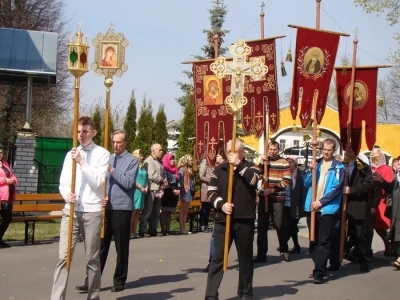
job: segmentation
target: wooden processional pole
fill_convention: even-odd
[[[353,42],[354,46],[353,47],[352,69],[350,87],[350,96],[348,100],[349,109],[348,112],[347,128],[346,151],[345,157],[344,161],[347,162],[346,167],[346,172],[344,184],[344,187],[348,186],[350,174],[349,173],[349,158],[348,156],[351,150],[352,119],[353,111],[354,94],[355,80],[356,66],[357,46],[358,42],[357,35],[357,28],[356,33]],[[342,264],[344,254],[345,232],[345,227],[347,210],[347,206],[348,194],[343,193],[343,197],[342,214],[341,218],[340,245],[339,260]]]
[[[316,162],[317,152],[318,141],[317,140],[317,126],[316,111],[316,107],[318,96],[318,92],[315,92],[313,98],[313,117],[312,115],[313,121],[313,134],[311,142],[312,148],[312,158],[313,162]],[[315,241],[315,232],[316,212],[312,210],[311,214],[310,231],[310,238],[309,236],[310,241]],[[316,201],[317,187],[316,169],[312,169],[312,202]],[[321,0],[316,0],[317,4],[316,9],[316,29],[319,30],[320,28],[320,10]]]

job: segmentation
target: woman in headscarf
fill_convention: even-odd
[[[2,219],[0,226],[0,248],[8,248],[11,246],[2,240],[8,227],[12,220],[12,214],[13,202],[15,199],[16,191],[15,186],[18,182],[17,178],[16,178],[6,160],[3,159],[3,149],[0,145],[0,212]]]
[[[385,247],[384,256],[390,256],[391,252],[390,245],[386,238],[388,229],[390,228],[390,219],[385,216],[386,204],[386,199],[387,193],[383,188],[381,198],[377,207],[371,211],[375,214],[375,230],[382,239],[384,243]],[[386,164],[386,160],[385,155],[380,148],[373,148],[371,155],[371,165],[373,176],[374,182],[380,182],[381,178],[382,179],[390,184],[393,180],[393,169]]]
[[[194,174],[192,168],[193,160],[191,155],[187,154],[182,157],[179,162],[178,167],[179,165],[180,181],[180,204],[179,223],[180,229],[179,233],[185,235],[189,234],[185,228],[187,216],[188,209],[193,197],[194,189]]]
[[[162,160],[162,164],[165,171],[168,184],[164,190],[164,194],[161,203],[161,208],[160,221],[161,229],[163,236],[167,236],[171,234],[170,229],[172,214],[176,209],[180,191],[180,185],[179,178],[180,180],[180,175],[175,162],[175,157],[172,153],[167,153]]]
[[[137,148],[132,154],[138,159],[139,163],[139,168],[138,173],[136,179],[136,187],[133,199],[133,208],[131,222],[131,238],[135,239],[140,237],[137,231],[137,226],[142,208],[143,210],[145,196],[148,190],[148,178],[146,169],[143,166],[143,154],[141,150]]]

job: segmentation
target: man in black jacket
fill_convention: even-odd
[[[354,153],[351,150],[349,154],[348,170],[349,174],[349,182],[348,186],[345,186],[343,193],[348,195],[347,214],[348,226],[348,230],[350,238],[354,243],[358,260],[360,264],[360,272],[369,272],[369,250],[368,239],[367,216],[368,212],[367,207],[368,203],[369,193],[373,190],[374,186],[371,168],[360,159],[355,157]]]
[[[244,148],[240,141],[236,140],[235,151],[231,153],[231,141],[227,143],[226,150],[229,160],[216,167],[210,181],[208,189],[208,196],[215,210],[214,243],[214,252],[209,269],[205,300],[218,299],[218,291],[223,275],[224,237],[225,237],[226,215],[231,215],[230,246],[234,238],[237,250],[239,265],[239,275],[238,296],[242,299],[252,299],[253,263],[252,259],[253,251],[254,227],[256,201],[256,185],[260,176],[260,171],[253,163],[249,162],[244,159]],[[232,198],[232,203],[227,203],[229,170],[229,164],[234,165],[234,172]]]

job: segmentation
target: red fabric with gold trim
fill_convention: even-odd
[[[377,115],[376,100],[377,91],[378,69],[376,68],[356,68],[353,105],[351,143],[353,150],[356,155],[359,153],[361,146],[362,121],[365,121],[365,136],[368,149],[372,149],[375,144],[376,138],[376,129]],[[336,69],[337,94],[338,102],[340,127],[341,131],[341,140],[344,147],[347,145],[347,126],[349,107],[349,98],[351,94],[351,71],[347,70],[347,74],[343,75],[340,69]]]
[[[251,42],[247,42],[247,44],[252,50],[248,60],[250,61],[254,58],[261,58],[264,63],[268,68],[268,72],[262,80],[256,81],[251,78],[251,76],[246,76],[244,86],[244,95],[248,101],[246,105],[242,107],[242,127],[245,133],[254,134],[257,138],[261,137],[264,131],[265,123],[265,113],[266,109],[265,104],[268,104],[269,124],[272,132],[277,132],[279,125],[279,99],[277,86],[276,55],[275,39],[271,39],[265,40]]]
[[[330,33],[310,29],[298,28],[297,33],[294,72],[290,108],[293,120],[295,120],[297,115],[299,102],[301,102],[300,120],[302,128],[306,128],[311,118],[312,110],[313,98],[317,97],[317,123],[320,124],[324,114],[326,106],[326,102],[333,70],[333,66],[335,61],[340,37],[338,34]]]
[[[214,166],[216,155],[218,152],[218,147],[223,147],[232,137],[232,132],[233,120],[230,107],[224,104],[226,96],[230,95],[231,81],[229,76],[219,80],[210,69],[210,66],[213,61],[208,61],[202,62],[200,61],[193,64],[194,88],[196,116],[196,152],[198,161],[205,157],[210,165]]]

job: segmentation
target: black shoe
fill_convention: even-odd
[[[361,263],[360,266],[360,272],[367,273],[371,270],[370,269],[368,263]]]
[[[1,241],[0,244],[0,248],[10,248],[11,247],[8,243]]]
[[[258,258],[253,259],[253,263],[266,263],[267,261],[267,260],[265,257],[264,259],[260,258],[256,257]]]
[[[280,249],[280,247],[278,247],[275,249],[279,252],[281,252]]]
[[[209,271],[210,264],[208,264],[206,268],[203,269],[203,272],[208,273]]]
[[[329,265],[327,268],[327,271],[338,271],[340,267],[340,263],[339,265],[335,264],[331,264],[333,265]]]
[[[298,245],[294,247],[290,250],[289,251],[290,254],[299,254],[301,251],[301,247]]]
[[[115,285],[117,286],[113,286],[111,289],[111,292],[119,292],[124,290],[126,288],[122,285]]]
[[[81,292],[88,292],[88,286],[86,285],[82,285],[80,286],[76,286],[76,290],[77,290]]]
[[[283,254],[285,262],[289,262],[290,260],[290,256],[289,252],[287,252],[283,253]]]
[[[313,283],[316,284],[322,284],[323,282],[323,278],[321,277],[314,277]]]

